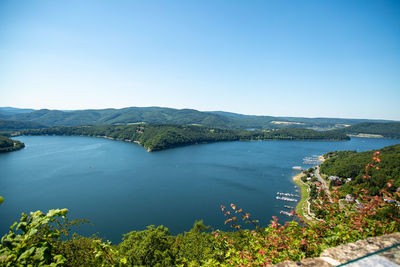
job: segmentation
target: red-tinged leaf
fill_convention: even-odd
[[[258,253],[262,255],[266,254],[268,252],[264,250],[259,250]]]
[[[226,211],[224,215],[227,216],[225,215],[230,215],[230,211]]]
[[[231,221],[233,220],[230,218],[226,220],[225,220],[224,224],[226,224]]]
[[[239,213],[242,212],[242,208],[241,208],[237,210],[236,209],[235,213]]]

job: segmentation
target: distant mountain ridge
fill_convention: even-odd
[[[246,115],[221,111],[204,112],[192,109],[178,109],[159,107],[132,107],[117,109],[110,108],[106,109],[70,110],[66,111],[42,109],[38,110],[13,108],[9,107],[3,108],[0,107],[0,119],[16,121],[27,121],[49,126],[68,126],[91,125],[106,125],[125,124],[141,122],[154,123],[189,124],[196,124],[214,127],[234,129],[271,129],[291,127],[313,128],[319,130],[334,129],[363,122],[388,122],[383,120],[352,119],[330,118],[313,118],[264,116]]]
[[[25,109],[10,107],[0,107],[0,114],[6,114],[10,115],[22,113],[28,113],[34,111],[34,109]]]

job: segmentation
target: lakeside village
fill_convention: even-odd
[[[353,179],[349,177],[327,176],[323,178],[319,171],[319,166],[325,159],[321,156],[312,155],[314,156],[303,158],[303,164],[308,165],[313,165],[315,166],[304,170],[301,166],[294,166],[291,168],[302,172],[297,175],[293,179],[296,184],[294,187],[296,194],[289,193],[277,192],[275,198],[282,201],[296,203],[295,207],[290,205],[286,205],[282,206],[287,210],[281,210],[280,214],[292,217],[295,211],[299,214],[304,216],[308,220],[318,220],[316,214],[313,213],[313,200],[316,199],[322,188],[330,199],[330,186],[339,186],[349,182]],[[349,194],[344,198],[342,203],[355,203],[360,206],[359,201]],[[384,201],[391,203],[395,203],[396,201],[390,198],[384,198]],[[400,208],[400,201],[396,203]],[[400,187],[396,190],[400,193]],[[301,195],[300,193],[299,186],[301,190]]]
[[[294,187],[297,194],[295,194],[279,192],[276,193],[277,196],[275,198],[282,201],[289,202],[298,203],[300,198],[301,198],[299,188],[296,184]],[[312,156],[303,158],[303,164],[310,165],[318,165],[323,161],[320,156],[314,155]],[[286,210],[281,210],[280,213],[281,214],[291,217],[294,215],[294,211],[296,207],[288,205],[284,205],[284,208],[290,210],[290,212]],[[302,167],[300,166],[293,166],[292,169],[300,171],[304,171]],[[298,205],[297,203],[296,206]]]

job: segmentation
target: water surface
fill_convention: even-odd
[[[205,223],[219,229],[224,229],[224,217],[220,210],[220,205],[236,204],[266,225],[274,214],[282,220],[288,219],[278,213],[286,203],[275,199],[277,191],[295,193],[292,178],[296,173],[291,167],[296,165],[311,167],[301,163],[304,157],[322,154],[329,151],[342,150],[354,150],[361,151],[380,148],[398,143],[400,140],[382,139],[354,138],[349,141],[332,142],[316,141],[276,141],[230,142],[196,145],[149,153],[143,148],[135,144],[89,137],[43,136],[25,136],[16,138],[25,143],[26,148],[16,152],[0,154],[0,194],[6,199],[0,207],[0,235],[6,233],[10,225],[19,218],[21,213],[37,210],[45,211],[56,208],[69,208],[71,218],[87,218],[94,225],[82,227],[80,232],[88,235],[99,232],[100,236],[117,243],[121,240],[122,234],[134,230],[142,230],[148,225],[166,225],[174,235],[189,230],[196,219],[204,219]]]

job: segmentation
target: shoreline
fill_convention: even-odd
[[[303,171],[292,177],[293,182],[299,187],[300,193],[300,200],[297,204],[295,208],[295,212],[299,215],[305,218],[305,215],[303,209],[304,204],[307,200],[309,196],[308,191],[308,186],[307,186],[301,181],[301,177],[305,174],[304,173]]]
[[[358,134],[347,134],[347,136],[352,137],[367,138],[386,138],[382,135],[378,134],[376,134],[360,133]]]
[[[308,201],[309,197],[309,186],[304,183],[301,179],[301,178],[304,174],[304,170],[292,177],[293,182],[299,187],[300,191],[300,200],[297,204],[295,208],[296,213],[301,216],[308,222],[314,221],[313,220],[313,219],[309,214],[304,212],[304,204]],[[325,159],[323,156],[324,155],[320,155],[319,154],[318,159],[322,162],[317,165],[313,166],[314,167],[321,166],[319,165],[325,161]]]

